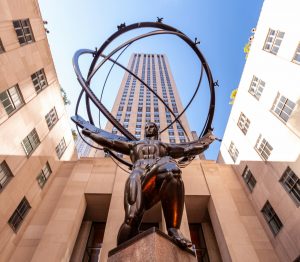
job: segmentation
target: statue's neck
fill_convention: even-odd
[[[151,140],[151,141],[155,140],[155,136],[151,136],[153,137],[146,137],[147,140]]]

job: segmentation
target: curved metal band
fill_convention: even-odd
[[[179,119],[172,110],[165,102],[156,92],[151,89],[151,87],[135,74],[128,69],[124,66],[111,58],[107,59],[115,64],[116,64],[134,77],[144,85],[158,98],[171,113],[174,117],[175,119],[172,123],[172,125],[175,121],[179,122],[179,123],[183,130],[188,140],[189,141],[190,141],[189,137],[184,127]],[[82,81],[79,81],[81,85],[85,92],[88,89],[87,84],[80,71],[78,62],[79,56],[83,54],[88,53],[92,54],[93,52],[92,50],[84,49],[80,50],[78,50],[75,54],[73,58],[73,64],[75,72],[77,76]],[[127,131],[122,125],[120,130],[116,125],[117,129],[126,136],[124,129]],[[108,120],[113,120],[111,121],[110,121],[114,126],[117,121],[113,116]],[[160,132],[161,133],[166,130],[169,126],[166,127]],[[106,58],[108,57],[102,54],[101,53],[101,57]],[[201,82],[201,81],[200,79],[198,86],[197,91]],[[80,94],[80,100],[82,95],[82,94],[83,90]],[[88,94],[86,99],[90,98]],[[193,98],[196,95],[194,94]],[[183,114],[182,112],[180,116]],[[184,112],[186,109],[185,107]],[[98,102],[101,103],[101,101]]]
[[[154,28],[158,28],[179,33],[183,37],[181,37],[194,51],[197,55],[201,62],[205,70],[208,79],[211,96],[210,102],[210,106],[206,121],[202,131],[200,137],[206,134],[210,130],[212,129],[211,126],[213,119],[214,112],[215,106],[215,95],[213,78],[209,67],[203,55],[199,49],[192,40],[188,38],[185,34],[175,28],[168,25],[156,22],[140,22],[142,23],[137,23],[127,26],[116,32],[108,38],[95,54],[95,57],[91,64],[88,75],[88,84],[91,80],[89,77],[93,72],[96,65],[97,61],[104,50],[107,46],[119,36],[129,31],[140,28],[147,28],[149,27]]]
[[[175,118],[173,122],[166,127],[162,132],[164,131],[176,121],[178,121],[185,133],[188,139],[189,138],[179,119],[190,105],[197,93],[202,80],[203,72],[204,67],[208,80],[211,95],[210,100],[210,105],[205,124],[199,138],[205,135],[208,131],[212,129],[211,126],[213,119],[215,104],[215,94],[213,78],[209,67],[203,55],[194,42],[184,34],[175,28],[158,22],[143,22],[141,23],[136,23],[125,27],[116,32],[107,39],[97,52],[85,49],[76,52],[73,58],[73,65],[79,82],[82,87],[76,106],[76,113],[77,115],[80,101],[84,91],[86,94],[86,104],[89,121],[94,124],[90,108],[90,104],[89,100],[91,99],[94,104],[119,131],[130,140],[136,140],[138,139],[119,123],[99,100],[90,88],[90,82],[93,76],[104,63],[109,60],[121,67],[143,84],[146,88],[159,98],[160,100]],[[168,106],[143,80],[119,63],[111,58],[118,51],[134,42],[143,38],[160,34],[171,34],[179,37],[191,47],[198,57],[202,64],[200,78],[196,90],[193,95],[188,104],[181,113],[177,117],[174,113]],[[119,36],[129,31],[140,28],[150,28],[148,27],[162,29],[160,30],[154,31],[135,37],[120,45],[112,51],[107,56],[103,55],[103,52],[107,46]],[[94,58],[89,69],[87,80],[85,80],[80,71],[78,63],[79,57],[80,55],[87,53],[94,55]],[[112,151],[111,153],[114,157],[127,166],[131,167],[132,165],[124,160],[119,158]],[[104,58],[98,65],[97,62],[100,57]]]

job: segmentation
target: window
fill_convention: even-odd
[[[131,106],[127,106],[127,110],[125,111],[130,112],[131,110]]]
[[[248,90],[250,94],[254,96],[257,100],[259,100],[265,86],[265,82],[260,79],[257,78],[259,77],[253,76],[250,86],[249,90]]]
[[[138,112],[142,112],[143,111],[143,107],[138,107]]]
[[[240,117],[239,117],[237,125],[238,125],[238,126],[245,135],[246,135],[248,129],[250,124],[250,120],[241,112]]]
[[[38,71],[31,75],[32,80],[36,91],[38,93],[48,85],[47,82],[46,77],[44,71],[44,69],[42,69]]]
[[[1,191],[6,185],[13,176],[11,171],[6,162],[5,161],[2,161],[1,165],[0,163],[0,193]]]
[[[56,149],[55,147],[56,153],[59,159],[61,158],[63,154],[66,149],[66,145],[65,140],[63,137],[62,139],[56,147]]]
[[[35,41],[34,38],[31,27],[29,19],[25,19],[21,20],[17,20],[13,21],[13,25],[17,35],[20,45],[25,45],[31,43]]]
[[[24,197],[10,218],[8,222],[12,229],[16,232],[19,228],[21,224],[25,218],[30,208],[31,208],[28,201],[27,201],[26,197]]]
[[[186,139],[185,138],[181,138],[180,141],[180,143],[185,143],[186,141]]]
[[[263,140],[261,135],[260,135],[257,141],[255,148],[259,155],[260,155],[262,159],[266,161],[269,157],[273,149],[271,145],[270,145],[264,137]]]
[[[170,138],[170,143],[175,143],[175,139],[174,138]]]
[[[285,33],[278,30],[269,29],[268,35],[265,42],[263,49],[266,51],[276,55],[277,54],[281,43],[283,39]]]
[[[295,106],[295,103],[283,96],[278,93],[273,105],[272,110],[282,121],[286,123],[288,120]]]
[[[287,167],[280,180],[280,182],[282,185],[286,190],[294,201],[295,201],[298,206],[300,205],[300,180],[298,176],[292,171],[290,167]]]
[[[243,172],[242,176],[247,186],[251,192],[252,192],[256,184],[256,180],[249,168],[250,167],[246,166]]]
[[[298,45],[292,61],[295,63],[300,64],[300,42]],[[0,49],[0,54],[1,52],[1,47]]]
[[[12,87],[1,93],[0,94],[0,99],[3,106],[7,114],[10,115],[24,104],[24,102],[21,96],[21,94],[18,85],[16,85]]]
[[[122,111],[124,107],[123,106],[119,106],[118,111]]]
[[[261,211],[271,230],[274,235],[277,235],[283,225],[279,218],[270,204],[269,201],[267,201]]]
[[[239,152],[233,142],[231,142],[229,147],[228,151],[233,161],[236,162],[236,161],[238,157]]]
[[[52,172],[52,171],[48,162],[47,162],[37,177],[37,180],[40,187],[43,188],[45,184]]]
[[[50,111],[50,112],[46,114],[45,119],[47,123],[49,130],[51,130],[53,126],[57,123],[58,119],[57,114],[54,106]]]
[[[40,144],[40,140],[37,133],[35,128],[23,139],[22,144],[23,147],[27,156],[31,155],[38,146]]]
[[[5,51],[1,38],[0,39],[0,54],[5,52]]]

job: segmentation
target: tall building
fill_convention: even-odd
[[[300,249],[299,237],[300,233],[300,214],[299,210],[300,198],[300,90],[297,86],[300,81],[300,30],[299,26],[300,18],[297,11],[300,7],[299,1],[291,0],[285,2],[265,0],[262,9],[254,34],[251,38],[251,45],[239,86],[220,149],[219,161],[228,164],[235,164],[234,168],[239,175],[239,179],[254,207],[259,219],[271,242],[282,261],[299,261]]]
[[[160,100],[153,94],[146,87],[127,72],[124,75],[124,76],[113,107],[112,113],[118,121],[138,138],[144,138],[144,127],[146,122],[155,122],[162,130],[171,123],[174,118]],[[183,109],[182,105],[174,79],[172,75],[166,55],[158,54],[132,54],[128,66],[128,68],[138,76],[158,94],[174,113],[177,116]],[[172,143],[186,142],[187,139],[182,128],[179,123],[174,123],[170,128],[161,134],[161,141]],[[192,137],[186,116],[184,114],[180,119],[189,137],[192,141]],[[106,130],[118,133],[117,129],[109,122],[106,127]]]
[[[71,160],[74,154],[74,145],[68,121],[46,35],[46,31],[40,12],[37,0],[2,0],[0,4],[0,139],[1,143],[0,152],[0,261],[7,261],[15,248],[30,219],[44,197],[49,185],[55,176],[62,160]]]

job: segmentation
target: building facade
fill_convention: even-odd
[[[174,119],[174,117],[158,98],[140,82],[127,72],[124,75],[124,76],[112,110],[112,113],[118,121],[138,138],[144,138],[144,127],[147,122],[154,122],[159,126],[161,130],[168,126]],[[128,66],[128,68],[138,76],[158,94],[174,113],[177,116],[183,109],[182,105],[174,79],[172,75],[166,55],[160,54],[148,54],[136,53],[131,56]],[[162,141],[172,143],[186,142],[187,139],[182,128],[179,123],[175,123],[160,135]],[[180,118],[190,140],[192,138],[190,130],[185,114]],[[105,129],[117,134],[119,132],[109,122]]]
[[[49,183],[55,175],[60,165],[61,160],[70,160],[74,156],[74,145],[68,121],[47,39],[44,25],[37,1],[33,0],[22,1],[18,0],[5,0],[0,2],[0,139],[1,143],[0,152],[0,255],[0,261],[6,261],[15,249],[20,238],[28,222],[43,198]]]
[[[239,175],[239,179],[243,186],[257,213],[259,219],[282,261],[296,261],[300,254],[300,244],[299,240],[300,230],[300,213],[299,209],[300,201],[300,90],[297,86],[300,80],[300,30],[298,25],[300,21],[297,11],[300,7],[299,1],[290,0],[285,2],[265,0],[262,9],[256,28],[252,30],[254,34],[250,39],[251,45],[232,110],[228,121],[220,151],[219,161],[228,164],[235,164],[234,168]]]

